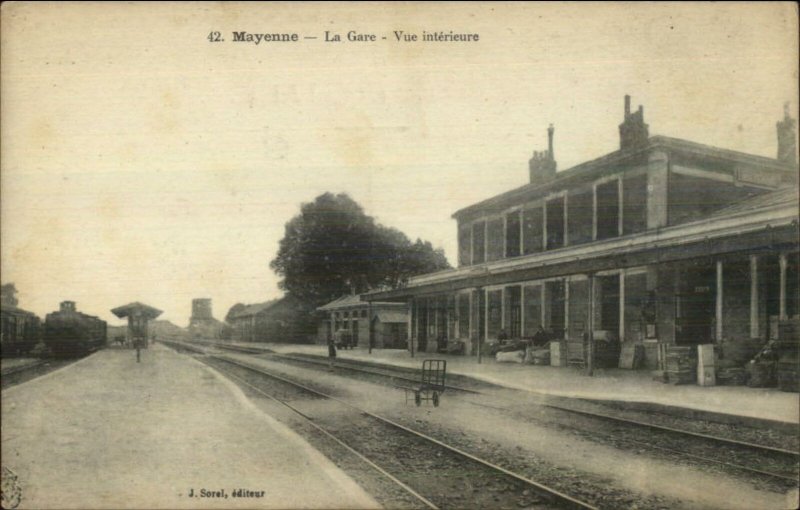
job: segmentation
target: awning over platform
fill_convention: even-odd
[[[142,316],[148,319],[154,319],[160,315],[161,315],[162,311],[153,307],[137,302],[133,302],[113,309],[110,311],[119,318],[124,318],[130,316]]]

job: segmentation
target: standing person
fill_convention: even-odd
[[[332,337],[328,339],[328,345],[329,367],[329,371],[333,371],[333,363],[336,356],[336,348],[335,343]]]
[[[136,355],[137,363],[141,362],[140,361],[140,353],[144,343],[143,339],[136,337],[133,341],[134,346],[136,350]]]

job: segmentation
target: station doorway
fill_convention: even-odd
[[[550,331],[552,337],[556,339],[562,339],[566,338],[566,304],[567,304],[565,287],[566,287],[564,279],[545,282],[545,311],[546,326]]]
[[[618,273],[613,275],[598,276],[599,296],[598,302],[599,306],[599,320],[596,329],[608,331],[612,332],[615,336],[619,336],[620,330],[620,277]]]
[[[711,263],[691,266],[685,269],[681,279],[681,284],[675,298],[675,340],[677,345],[693,345],[713,343],[714,339],[714,328],[716,301],[716,279],[715,266]]]

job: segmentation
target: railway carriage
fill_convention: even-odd
[[[107,323],[99,318],[76,311],[74,302],[70,301],[61,302],[60,310],[49,314],[45,317],[44,341],[54,355],[60,357],[74,357],[84,355],[99,349],[106,344]]]
[[[34,348],[41,338],[41,321],[35,314],[11,305],[4,304],[0,306],[0,320],[1,324],[0,333],[0,343],[2,346],[2,356],[24,355],[28,353]]]

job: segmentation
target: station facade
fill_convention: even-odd
[[[365,294],[363,300],[404,302],[408,310],[408,347],[433,353],[443,340],[464,342],[467,355],[478,355],[478,346],[501,339],[529,339],[542,327],[552,338],[579,345],[590,330],[623,344],[641,344],[647,367],[655,367],[659,345],[762,343],[775,335],[778,321],[798,315],[798,179],[796,132],[788,111],[778,126],[778,157],[773,159],[663,136],[650,136],[642,107],[633,113],[626,95],[619,150],[558,173],[553,146],[554,128],[548,130],[548,150],[534,153],[529,163],[529,184],[456,211],[458,248],[458,268],[411,278],[404,288]]]

